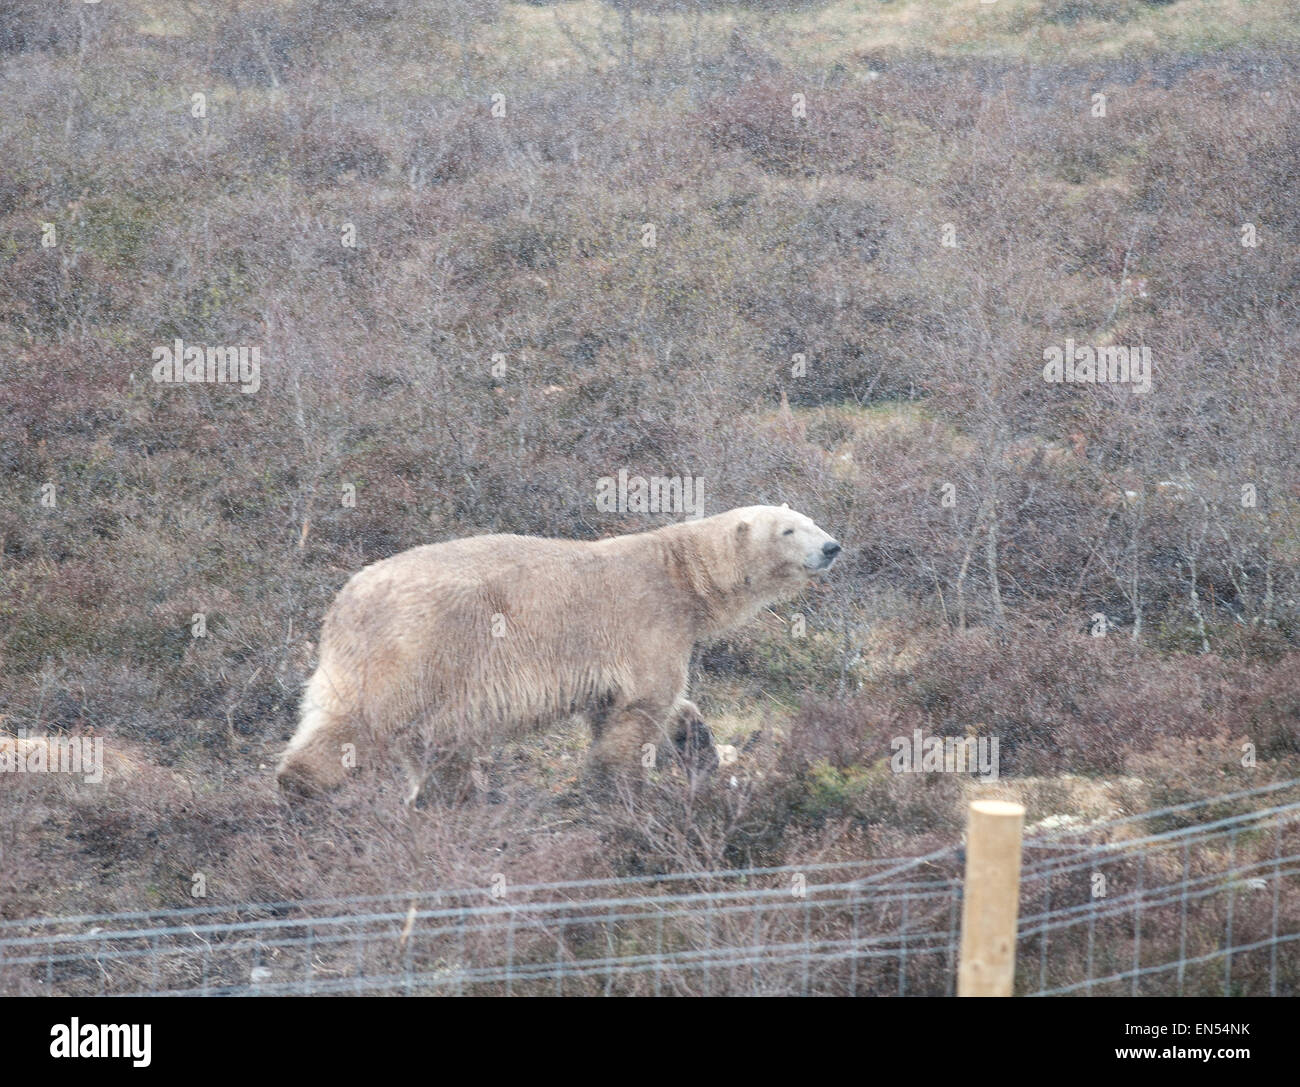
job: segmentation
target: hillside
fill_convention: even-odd
[[[195,871],[215,901],[236,902],[477,883],[504,869],[518,882],[918,853],[960,833],[963,798],[975,790],[1022,797],[1032,818],[1126,813],[1300,776],[1300,201],[1300,6],[1286,0],[1037,0],[715,4],[370,0],[69,5],[0,1],[0,730],[99,736],[122,760],[101,787],[34,777],[0,780],[0,918],[189,904]],[[641,802],[601,806],[580,787],[586,732],[578,722],[493,755],[489,799],[404,810],[396,776],[374,769],[333,802],[295,810],[276,796],[270,770],[290,733],[324,609],[353,570],[412,545],[490,531],[596,539],[673,519],[597,509],[598,480],[620,473],[702,479],[707,512],[786,501],[834,533],[847,550],[826,588],[699,652],[692,690],[719,738],[743,750],[735,776],[686,795],[671,772]],[[890,740],[913,733],[1000,738],[1002,781],[888,774]],[[159,384],[156,352],[177,342],[257,350],[255,382]],[[1044,380],[1045,361],[1080,345],[1103,361],[1128,348],[1132,380]]]

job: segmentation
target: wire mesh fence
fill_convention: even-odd
[[[1300,986],[1300,782],[1289,781],[1210,799],[1190,802],[1029,843],[1023,872],[1019,940],[1018,990],[1046,995],[1082,993],[1107,995],[1296,995]]]
[[[385,994],[622,995],[952,995],[960,936],[963,851],[956,843],[929,856],[514,886],[499,878],[484,887],[332,900],[234,905],[0,923],[0,994],[272,995]],[[1300,985],[1300,781],[1290,781],[1097,824],[1030,827],[1022,869],[1016,991],[1025,995],[1087,994],[1294,995]]]

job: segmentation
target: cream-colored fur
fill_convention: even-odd
[[[301,721],[276,772],[281,783],[305,791],[336,786],[379,740],[395,745],[410,774],[414,798],[434,763],[464,758],[494,742],[579,712],[587,714],[594,734],[593,762],[608,772],[636,772],[645,744],[661,741],[699,712],[685,699],[692,646],[747,621],[764,606],[794,595],[832,563],[838,545],[808,518],[785,507],[754,506],[642,533],[584,542],[495,534],[418,547],[366,567],[348,581],[324,619],[318,668],[306,686]]]

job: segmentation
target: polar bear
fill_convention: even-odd
[[[276,771],[279,782],[289,790],[308,793],[335,787],[381,741],[405,763],[415,800],[434,766],[468,760],[490,745],[581,712],[591,721],[593,772],[638,774],[651,745],[671,741],[697,765],[717,766],[713,740],[696,707],[686,699],[692,646],[744,624],[766,606],[793,597],[831,568],[842,546],[811,519],[785,506],[759,506],[591,542],[491,534],[416,547],[366,567],[346,582],[324,619],[317,669],[305,687],[300,722]]]

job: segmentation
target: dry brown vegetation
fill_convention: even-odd
[[[897,734],[998,734],[1007,775],[1140,778],[1132,805],[1154,806],[1297,776],[1300,758],[1300,397],[1294,377],[1300,342],[1300,69],[1288,43],[1265,36],[1218,52],[1131,53],[1092,62],[900,45],[811,66],[794,9],[691,9],[559,7],[386,2],[88,6],[71,17],[44,4],[0,1],[0,729],[102,736],[145,768],[95,787],[38,779],[0,779],[0,918],[189,905],[192,872],[204,871],[214,901],[241,902],[479,884],[502,869],[516,882],[926,852],[960,834],[962,784],[891,777],[881,762]],[[826,591],[700,652],[695,697],[724,740],[748,747],[735,790],[721,779],[684,792],[678,775],[633,805],[595,805],[575,784],[585,739],[578,725],[495,754],[493,801],[404,810],[398,781],[373,769],[334,801],[290,810],[274,793],[268,769],[290,732],[322,612],[350,572],[417,543],[494,530],[590,538],[654,523],[594,510],[596,479],[619,471],[704,477],[709,510],[787,500],[846,543],[846,557]],[[175,340],[261,346],[262,389],[152,383],[151,350]],[[1153,390],[1044,383],[1043,350],[1066,341],[1151,347]],[[1000,5],[1033,27],[1152,25],[1165,7],[1135,2]],[[1032,820],[1052,813],[1051,791],[1030,799]]]

